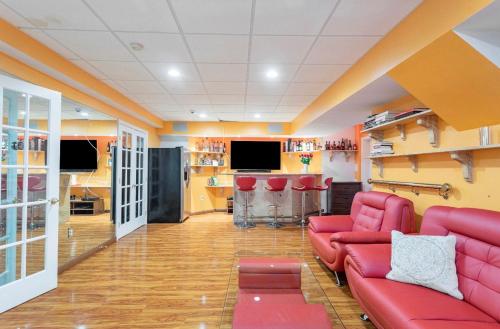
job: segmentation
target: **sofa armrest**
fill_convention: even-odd
[[[353,226],[352,218],[348,215],[335,215],[331,216],[311,216],[310,218],[309,229],[316,233],[330,233],[351,231]]]
[[[351,268],[364,278],[385,278],[386,274],[390,272],[391,268],[391,244],[359,244],[357,245],[350,245],[346,246],[348,256],[346,258],[346,268]]]
[[[391,232],[381,232],[377,231],[377,232],[358,231],[356,232],[340,232],[332,234],[330,238],[330,242],[337,242],[347,244],[363,244],[386,243],[391,243]]]

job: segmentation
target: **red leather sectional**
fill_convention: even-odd
[[[271,258],[261,257],[259,258],[241,258],[239,265],[239,286],[238,297],[233,316],[233,329],[331,329],[330,320],[323,305],[315,304],[307,304],[301,290],[301,260],[286,258]]]
[[[442,236],[453,235],[457,237],[456,252],[456,263],[460,290],[464,296],[464,300],[459,300],[445,294],[424,287],[387,280],[385,276],[390,270],[391,244],[378,244],[364,245],[352,244],[346,247],[348,255],[345,260],[345,268],[350,288],[354,296],[371,320],[378,328],[389,329],[500,329],[500,212],[476,209],[436,206],[430,208],[425,212],[420,234]]]
[[[336,272],[344,270],[344,261],[346,254],[346,244],[390,243],[391,239],[391,231],[396,230],[406,233],[413,232],[415,227],[414,210],[413,203],[409,200],[387,193],[371,191],[369,192],[359,192],[355,195],[352,205],[350,215],[317,216],[310,218],[308,233],[314,252],[331,270]]]

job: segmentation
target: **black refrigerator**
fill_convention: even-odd
[[[149,148],[148,153],[148,164],[149,168],[148,185],[148,223],[178,223],[182,222],[189,217],[190,205],[190,159],[189,154],[185,148],[180,147],[174,148]]]

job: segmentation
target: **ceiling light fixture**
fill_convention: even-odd
[[[80,115],[86,117],[90,116],[89,115],[89,113],[87,112],[80,112]]]
[[[171,69],[168,71],[168,75],[172,77],[179,77],[181,75],[179,71],[176,69]]]
[[[259,113],[255,113],[254,116],[254,118],[261,118],[261,115]]]
[[[132,50],[136,51],[140,51],[144,49],[144,45],[138,42],[133,42],[129,43],[129,44]]]
[[[267,78],[273,79],[277,77],[278,77],[278,72],[274,70],[268,70],[266,73]]]
[[[197,115],[201,118],[206,118],[207,116],[207,114],[205,113],[201,113]]]

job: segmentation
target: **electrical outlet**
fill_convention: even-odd
[[[205,200],[205,195],[201,194],[200,196],[200,200],[203,201]]]
[[[67,236],[68,238],[72,238],[74,233],[74,230],[72,228],[68,228],[67,231]]]

